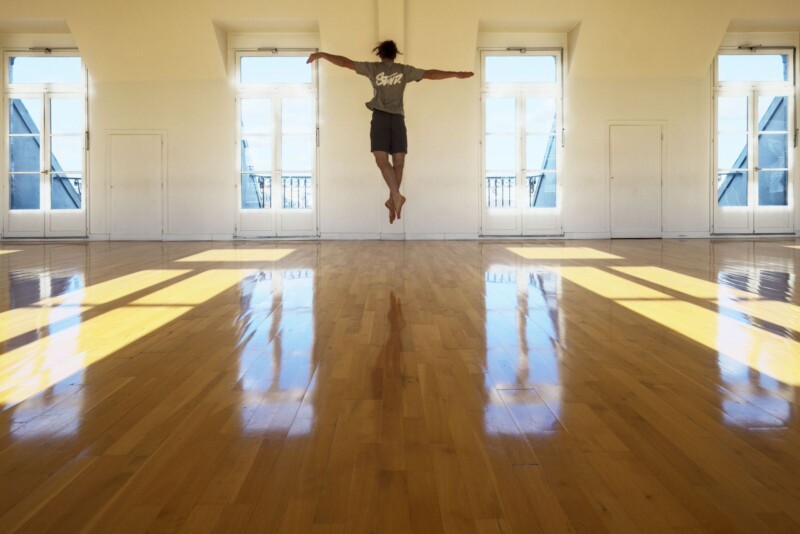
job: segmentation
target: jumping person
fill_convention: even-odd
[[[473,76],[473,72],[459,72],[435,70],[425,70],[393,62],[399,52],[393,40],[382,42],[372,50],[382,60],[378,62],[355,62],[345,57],[321,52],[312,53],[309,57],[307,63],[311,63],[319,59],[325,59],[337,66],[353,70],[358,74],[369,77],[374,90],[374,97],[365,105],[373,112],[370,135],[372,153],[386,183],[391,194],[385,204],[389,211],[389,223],[400,218],[403,205],[407,199],[399,192],[407,147],[407,134],[404,120],[403,95],[405,87],[408,83],[423,80],[440,80],[448,78],[468,78]]]

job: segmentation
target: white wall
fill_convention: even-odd
[[[32,18],[41,17],[43,28],[62,28],[51,21],[63,18],[73,34],[69,36],[43,34],[25,37],[0,37],[3,46],[76,42],[90,70],[90,126],[92,136],[88,179],[89,231],[97,239],[108,235],[105,133],[112,130],[141,129],[167,131],[168,239],[229,238],[234,234],[236,196],[235,90],[225,63],[231,47],[248,45],[269,46],[293,42],[314,43],[323,50],[365,60],[378,39],[395,32],[405,51],[402,61],[424,68],[475,70],[480,46],[527,46],[557,43],[567,49],[568,73],[565,82],[566,145],[563,161],[563,225],[566,236],[608,236],[607,121],[658,120],[667,122],[664,227],[666,235],[707,235],[710,229],[711,183],[711,63],[732,19],[738,28],[782,30],[765,36],[796,44],[800,21],[796,0],[765,0],[754,10],[752,3],[712,1],[643,2],[634,9],[625,0],[606,0],[602,2],[503,0],[343,0],[194,2],[178,0],[157,19],[134,10],[130,3],[114,1],[98,11],[89,0],[64,3],[47,0],[33,0],[11,8],[0,22],[3,31],[14,31],[14,16],[30,31]],[[369,154],[369,112],[362,104],[372,96],[367,80],[325,63],[320,68],[319,222],[323,237],[377,237],[402,230],[407,238],[476,237],[480,227],[480,111],[478,77],[468,80],[425,81],[408,87],[406,101],[410,146],[404,188],[408,198],[402,223],[390,228],[384,221],[386,189]],[[261,34],[237,35],[243,30]],[[191,56],[184,67],[180,59]]]

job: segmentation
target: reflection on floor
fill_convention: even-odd
[[[457,532],[800,531],[800,298],[795,285],[800,246],[798,241],[627,240],[568,242],[390,242],[6,244],[0,251],[0,446],[0,532],[159,530],[255,532]]]

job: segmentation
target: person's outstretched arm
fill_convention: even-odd
[[[319,59],[325,59],[330,62],[337,66],[350,69],[355,71],[355,66],[353,61],[348,58],[343,56],[339,56],[322,52],[315,52],[310,55],[306,63],[312,63]]]
[[[437,70],[426,70],[424,71],[422,79],[429,80],[441,80],[449,78],[455,78],[464,79],[472,77],[475,74],[472,72],[458,71],[460,72],[448,71]]]

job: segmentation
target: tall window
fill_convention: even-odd
[[[70,52],[10,52],[5,54],[6,158],[7,165],[6,234],[35,237],[69,235],[85,235],[84,184],[85,169],[86,109],[86,73],[80,57]]]
[[[483,234],[555,233],[559,231],[559,150],[561,146],[561,112],[562,92],[560,51],[484,51],[482,55],[483,147]]]
[[[317,97],[315,69],[305,61],[309,52],[283,54],[270,52],[241,52],[237,54],[240,167],[239,172],[239,203],[240,217],[239,234],[285,235],[314,232],[306,220],[301,226],[310,230],[297,230],[297,221],[301,219],[313,219],[316,199],[315,177],[317,154]]]
[[[723,51],[718,55],[715,67],[715,109],[716,113],[715,144],[716,191],[715,232],[778,232],[791,231],[793,149],[796,145],[794,119],[794,83],[793,50],[770,49],[736,50]]]

